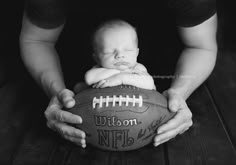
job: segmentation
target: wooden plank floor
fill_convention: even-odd
[[[0,165],[10,164],[17,165],[39,164],[40,165],[48,164],[53,165],[76,165],[80,164],[85,165],[154,165],[224,165],[222,164],[232,165],[236,165],[236,154],[235,150],[236,134],[235,126],[236,122],[235,117],[236,113],[235,109],[236,107],[234,99],[236,94],[235,63],[235,59],[230,52],[225,60],[225,52],[221,52],[223,56],[219,56],[219,61],[215,70],[209,80],[198,89],[193,94],[187,102],[193,113],[193,125],[190,130],[183,134],[178,136],[170,141],[155,148],[151,145],[145,147],[134,151],[122,152],[113,152],[103,151],[89,146],[85,149],[80,148],[65,140],[55,133],[47,128],[43,113],[47,102],[41,100],[42,96],[35,89],[27,89],[27,85],[23,80],[5,83],[0,89]]]
[[[185,164],[187,165],[192,164],[201,165],[208,164],[217,165],[221,165],[225,163],[226,160],[227,164],[235,164],[235,153],[233,148],[228,138],[227,133],[224,128],[220,120],[217,115],[215,107],[209,95],[207,87],[204,84],[201,88],[194,93],[188,103],[189,106],[193,113],[193,121],[194,123],[190,131],[187,132],[178,138],[178,140],[168,143],[167,142],[168,148],[169,158],[170,164]],[[222,154],[226,152],[228,154]]]
[[[217,66],[207,82],[207,85],[211,94],[215,104],[216,104],[217,112],[222,121],[223,124],[228,133],[228,135],[236,151],[236,118],[235,120],[236,112],[236,100],[235,102],[236,94],[236,50],[225,49],[220,51],[219,56],[218,54]]]

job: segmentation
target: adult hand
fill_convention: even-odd
[[[176,115],[170,120],[165,124],[164,124],[158,128],[156,137],[154,139],[154,146],[157,146],[175,137],[176,135],[184,133],[187,130],[191,127],[193,123],[192,120],[192,114],[185,101],[182,97],[181,95],[180,95],[172,89],[170,89],[163,92],[164,96],[166,96],[166,97],[168,101],[168,107],[170,111],[175,112],[176,112]]]
[[[82,122],[82,118],[67,111],[62,110],[62,108],[72,108],[75,104],[75,100],[73,99],[74,93],[68,89],[64,89],[60,92],[59,92],[57,96],[52,97],[48,106],[45,112],[45,116],[47,120],[47,126],[53,130],[57,132],[64,138],[84,148],[86,147],[85,137],[85,133],[83,131],[71,126],[66,123],[75,124],[81,124]]]

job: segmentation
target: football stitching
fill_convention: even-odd
[[[94,110],[95,109],[97,104],[99,105],[99,108],[102,108],[104,104],[106,106],[104,107],[109,107],[109,103],[112,103],[112,107],[115,107],[117,102],[119,106],[122,106],[122,103],[125,103],[125,106],[129,106],[129,103],[132,103],[132,106],[135,106],[135,104],[138,104],[140,108],[141,107],[143,106],[143,99],[141,95],[138,96],[140,97],[136,97],[134,94],[133,97],[129,97],[128,95],[124,96],[120,95],[119,96],[113,95],[112,97],[108,96],[105,97],[101,96],[97,98],[98,97],[94,97],[92,102],[92,106]]]

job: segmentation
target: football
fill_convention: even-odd
[[[167,108],[167,99],[161,94],[154,90],[148,90],[126,85],[122,85],[118,86],[105,88],[95,88],[89,87],[79,92],[74,96],[76,103],[74,107],[68,110],[72,113],[81,116],[84,122],[75,126],[82,130],[86,133],[86,142],[98,148],[113,151],[125,151],[137,149],[146,145],[153,141],[153,137],[155,136],[157,128],[173,117],[176,113],[170,113]]]

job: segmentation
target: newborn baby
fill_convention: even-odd
[[[135,28],[128,23],[124,21],[120,20],[112,20],[101,25],[95,32],[93,36],[93,46],[94,52],[93,56],[97,64],[96,66],[86,72],[85,77],[85,81],[87,85],[92,85],[92,87],[97,88],[111,87],[123,84],[135,86],[137,87],[151,90],[156,89],[153,78],[149,75],[145,66],[137,62],[137,58],[139,53],[138,42],[137,34]]]

